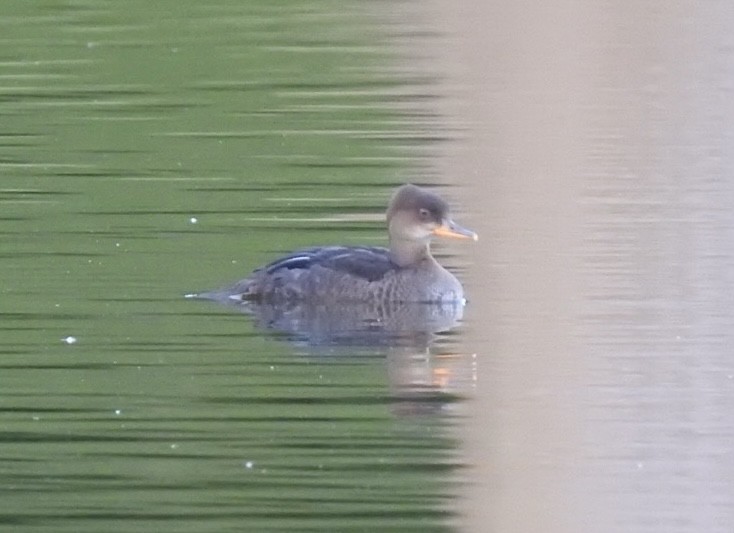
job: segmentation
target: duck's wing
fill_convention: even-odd
[[[375,281],[381,279],[389,272],[398,267],[390,259],[389,250],[379,247],[359,247],[328,246],[308,248],[294,252],[267,265],[262,269],[268,275],[273,275],[280,271],[297,269],[308,270],[317,266],[329,269],[369,281]]]

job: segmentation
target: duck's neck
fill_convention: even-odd
[[[404,267],[414,266],[431,257],[429,245],[429,240],[414,240],[391,238],[389,247],[391,260],[399,266]]]

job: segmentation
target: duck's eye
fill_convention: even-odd
[[[425,208],[421,208],[419,211],[419,215],[423,220],[427,220],[430,218],[430,214],[429,210]]]

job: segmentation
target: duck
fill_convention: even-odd
[[[363,246],[320,246],[301,249],[277,259],[253,271],[248,277],[222,289],[191,296],[235,303],[253,303],[274,304],[304,302],[319,304],[358,302],[370,304],[393,303],[465,303],[463,287],[455,276],[438,263],[431,253],[430,244],[434,237],[478,240],[477,234],[452,220],[448,203],[430,190],[411,184],[405,184],[397,189],[390,199],[386,214],[389,247]]]

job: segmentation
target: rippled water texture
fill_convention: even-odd
[[[392,186],[410,177],[417,156],[414,148],[426,136],[411,118],[412,79],[393,74],[396,57],[372,13],[342,2],[75,2],[62,4],[8,1],[0,9],[0,115],[0,207],[2,275],[0,363],[2,394],[0,413],[0,526],[17,531],[273,531],[376,530],[397,525],[404,530],[444,530],[453,496],[449,474],[460,464],[448,414],[471,382],[473,360],[451,349],[451,338],[435,339],[432,330],[391,346],[365,342],[341,348],[309,336],[288,336],[237,312],[210,303],[185,301],[182,294],[232,281],[281,252],[301,246],[332,242],[384,243],[382,216]]]
[[[12,531],[387,531],[729,533],[734,525],[734,321],[732,287],[734,251],[734,70],[733,9],[728,2],[585,3],[269,1],[52,2],[2,1],[0,20],[0,529]],[[439,259],[463,280],[470,304],[460,309],[324,309],[310,306],[254,312],[183,298],[183,294],[224,286],[284,252],[318,244],[385,244],[383,213],[392,188],[406,180],[431,185],[448,198],[459,220],[481,234],[478,243],[437,246]]]
[[[459,142],[446,146],[436,166],[467,181],[461,204],[478,215],[474,227],[483,236],[467,287],[474,300],[467,337],[479,360],[477,394],[462,434],[464,457],[473,467],[461,504],[471,531],[618,532],[728,532],[734,527],[734,359],[734,210],[734,98],[734,40],[727,21],[734,20],[732,3],[647,2],[634,5],[602,2],[500,3],[467,2],[450,9],[435,1],[421,15],[439,43],[428,63],[446,73],[436,90],[446,126],[465,133]]]

